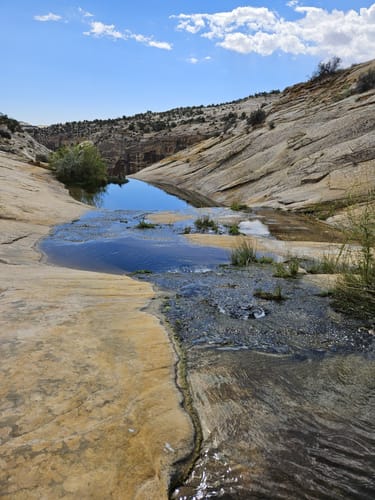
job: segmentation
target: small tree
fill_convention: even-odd
[[[319,62],[318,67],[312,75],[311,81],[317,80],[321,80],[329,77],[333,75],[338,71],[341,64],[341,59],[336,56],[326,62],[322,62],[324,61]]]
[[[107,171],[106,166],[97,149],[94,145],[89,142],[85,142],[72,147],[65,147],[61,148],[51,156],[50,163],[51,167],[55,170],[55,174],[58,180],[70,186],[79,186],[89,190],[94,189],[107,183]]]

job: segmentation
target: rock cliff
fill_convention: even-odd
[[[251,206],[265,206],[295,210],[305,210],[339,200],[362,195],[375,187],[375,89],[360,93],[356,90],[360,76],[375,68],[375,60],[338,72],[323,80],[314,80],[288,88],[263,107],[266,115],[263,123],[245,127],[234,127],[228,136],[213,137],[161,161],[137,173],[136,178],[155,183],[198,192],[224,204],[237,202]]]
[[[48,127],[40,127],[26,126],[25,130],[31,134],[36,140],[50,149],[54,150],[63,145],[72,145],[90,139],[98,148],[107,163],[110,175],[117,176],[122,176],[134,173],[154,163],[208,138],[215,137],[228,133],[234,128],[241,130],[246,126],[246,120],[251,112],[261,106],[271,102],[276,98],[279,92],[275,91],[269,94],[263,93],[254,97],[220,105],[190,107],[173,109],[169,111],[158,113],[147,112],[130,117],[124,117],[116,119],[75,122],[52,125]]]

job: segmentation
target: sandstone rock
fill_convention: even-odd
[[[40,255],[34,247],[38,239],[49,232],[50,225],[79,216],[87,207],[69,198],[66,191],[45,170],[26,164],[0,153],[1,210],[0,215],[0,343],[1,347],[0,388],[0,490],[2,498],[15,499],[49,498],[134,499],[167,498],[168,483],[173,463],[188,453],[192,443],[192,426],[181,406],[181,396],[175,385],[175,370],[176,356],[165,331],[156,317],[144,311],[145,306],[156,296],[149,284],[137,282],[127,277],[48,266],[40,262]]]
[[[375,65],[373,61],[341,72],[330,79],[320,83],[310,82],[286,89],[267,109],[268,113],[266,124],[248,131],[239,129],[233,131],[233,135],[226,138],[212,138],[179,153],[178,157],[168,158],[137,173],[135,177],[154,183],[164,183],[188,190],[196,191],[221,203],[230,205],[234,201],[251,206],[265,206],[293,210],[305,210],[313,206],[363,194],[375,186],[375,90],[358,95],[348,91],[359,76]]]

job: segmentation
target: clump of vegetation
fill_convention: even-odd
[[[250,113],[250,115],[247,120],[247,124],[253,126],[255,126],[260,125],[264,123],[266,118],[266,113],[263,109],[259,108],[258,109]]]
[[[283,263],[276,263],[275,266],[275,271],[274,275],[275,277],[286,278],[296,278],[298,274],[299,268],[299,261],[297,258],[293,258],[288,261],[289,262]]]
[[[373,69],[370,69],[365,73],[361,75],[358,79],[357,84],[355,88],[355,92],[358,93],[362,93],[375,88],[375,68],[371,68]]]
[[[186,226],[183,231],[183,234],[190,234],[192,230],[191,226]]]
[[[1,129],[0,127],[0,137],[6,139],[11,139],[11,133],[7,130]]]
[[[257,262],[256,250],[249,241],[243,240],[238,247],[233,250],[231,254],[231,263],[233,266],[244,267],[256,262]]]
[[[309,81],[319,81],[330,77],[336,74],[339,70],[341,63],[341,59],[336,56],[326,62],[320,61],[317,68],[313,73]]]
[[[47,154],[41,153],[37,153],[35,157],[35,161],[38,162],[47,163],[49,162],[49,158]]]
[[[195,226],[198,231],[206,232],[210,230],[211,230],[217,233],[219,229],[217,223],[208,216],[204,216],[195,220],[194,224]]]
[[[254,293],[254,297],[260,298],[264,300],[281,301],[285,300],[286,298],[287,297],[283,296],[281,286],[277,285],[274,290],[273,292],[268,292],[261,289],[257,289]]]
[[[20,124],[16,119],[10,118],[5,114],[0,114],[0,126],[3,125],[7,127],[11,133],[20,132],[22,131],[22,128]]]
[[[50,160],[50,165],[54,171],[57,179],[69,186],[78,186],[90,191],[107,184],[107,171],[106,166],[97,148],[91,142],[84,142],[72,147],[63,147],[51,155]]]
[[[349,263],[344,259],[342,250],[336,255],[323,255],[322,259],[311,262],[303,266],[309,274],[334,274],[344,272],[350,269]]]
[[[156,227],[156,224],[151,223],[147,222],[143,219],[134,227],[137,229],[145,230],[146,229],[152,229]]]
[[[239,229],[239,225],[238,224],[234,224],[230,226],[228,230],[228,233],[233,236],[236,236],[241,234]]]
[[[336,309],[362,319],[374,320],[375,316],[375,257],[374,253],[375,245],[375,207],[372,201],[374,193],[370,192],[368,195],[368,200],[362,208],[360,212],[354,212],[349,215],[349,227],[347,227],[348,241],[357,243],[360,247],[359,253],[354,257],[355,267],[349,268],[343,272],[336,285],[333,291],[333,304]]]
[[[247,205],[245,204],[239,203],[241,202],[234,200],[236,201],[233,201],[230,207],[232,211],[243,211],[248,209]]]
[[[270,264],[274,263],[274,259],[272,257],[266,256],[262,256],[258,258],[258,263],[263,264]]]

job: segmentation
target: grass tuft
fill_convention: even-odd
[[[257,262],[256,251],[254,247],[253,247],[249,241],[243,240],[238,246],[238,247],[233,250],[231,254],[231,263],[233,266],[244,267],[256,262]]]

